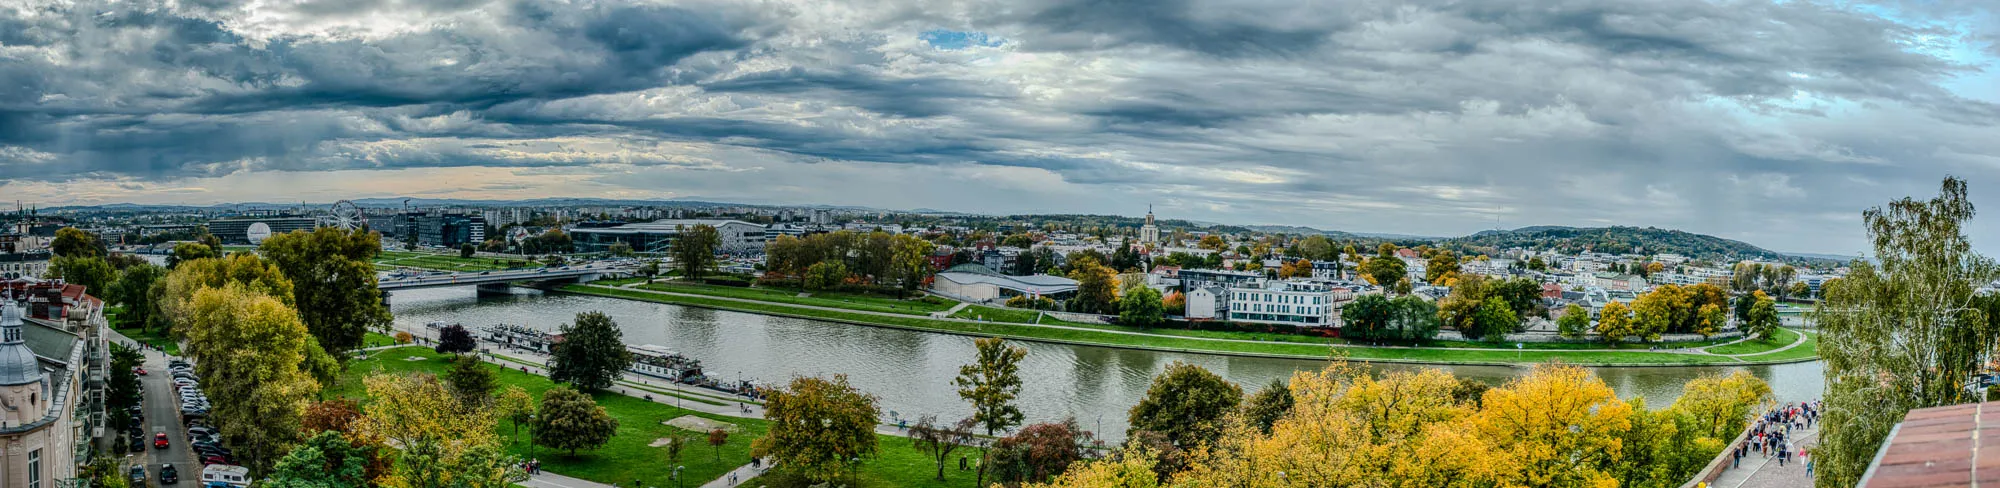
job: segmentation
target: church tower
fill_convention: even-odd
[[[1149,204],[1144,223],[1140,230],[1140,234],[1139,238],[1140,242],[1148,244],[1155,244],[1160,242],[1159,237],[1159,230],[1155,222],[1155,217],[1152,209],[1152,205]]]

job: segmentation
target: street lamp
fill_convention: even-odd
[[[676,482],[676,486],[679,487],[684,486],[681,477],[681,473],[685,466],[676,466],[672,472],[672,479]]]

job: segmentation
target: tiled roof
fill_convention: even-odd
[[[2000,482],[2000,441],[1994,446],[1982,446],[1982,439],[2000,439],[2000,404],[1990,410],[1983,408],[1990,403],[1979,403],[1911,410],[1894,431],[1860,485],[1869,488],[1905,488],[1973,486]]]

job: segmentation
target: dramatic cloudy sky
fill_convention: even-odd
[[[1441,235],[1537,224],[1662,226],[1730,236],[1780,250],[1850,253],[1863,247],[1857,212],[1902,195],[1930,195],[1947,173],[1970,179],[1976,201],[2000,211],[1999,17],[1986,0],[1856,2],[1649,0],[1274,0],[674,1],[617,0],[17,0],[0,3],[0,197],[52,204],[329,200],[369,196],[697,198],[764,203],[825,203],[985,212],[1142,213],[1149,202],[1166,216],[1235,223],[1296,224],[1343,230]],[[1981,224],[1975,238],[2000,243],[2000,225]]]

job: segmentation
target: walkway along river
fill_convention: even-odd
[[[725,380],[750,379],[767,384],[785,381],[793,375],[846,374],[855,386],[879,397],[882,409],[910,419],[927,412],[945,418],[959,418],[970,412],[950,383],[960,366],[973,360],[971,337],[759,315],[600,297],[541,293],[524,289],[505,297],[477,297],[470,287],[399,291],[392,305],[397,328],[420,331],[426,322],[456,322],[474,328],[505,322],[553,331],[582,311],[603,311],[619,323],[629,344],[660,344],[702,361],[708,374]],[[1026,384],[1019,403],[1031,423],[1074,416],[1083,427],[1113,441],[1123,439],[1126,411],[1143,396],[1151,378],[1174,360],[1201,365],[1252,391],[1293,372],[1321,368],[1321,361],[1214,356],[1014,341],[1030,351],[1020,370]],[[1820,362],[1772,366],[1599,368],[1593,370],[1624,397],[1644,396],[1653,407],[1663,406],[1679,396],[1683,383],[1701,375],[1746,369],[1770,382],[1780,401],[1814,400],[1824,387]],[[1379,370],[1435,367],[1498,385],[1526,370],[1493,366],[1424,366],[1380,365]]]

